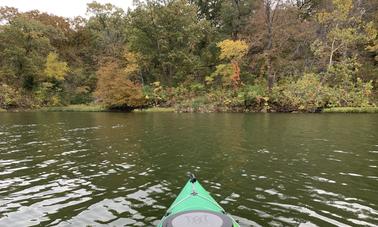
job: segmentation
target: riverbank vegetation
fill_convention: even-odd
[[[53,112],[102,112],[107,111],[107,108],[105,106],[101,105],[95,105],[93,104],[89,105],[81,104],[78,104],[74,105],[61,106],[53,107],[43,107],[39,109],[40,111]]]
[[[297,0],[293,1],[267,0],[172,0],[166,1],[151,0],[147,1],[135,1],[135,8],[126,12],[116,6],[94,2],[88,4],[87,17],[65,18],[37,11],[22,12],[10,7],[0,7],[0,109],[44,108],[48,110],[57,110],[65,106],[81,104],[83,108],[73,108],[77,110],[87,109],[87,104],[97,106],[91,110],[129,110],[156,107],[166,107],[181,112],[319,112],[328,108],[343,111],[359,108],[374,109],[377,103],[378,51],[378,2],[374,0],[359,1],[345,0]]]
[[[333,108],[327,108],[323,110],[323,112],[328,113],[378,113],[378,107],[335,107]]]

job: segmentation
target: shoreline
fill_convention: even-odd
[[[152,107],[137,109],[130,111],[126,111],[112,110],[108,109],[104,106],[96,104],[80,104],[76,105],[72,105],[57,107],[45,107],[33,109],[12,109],[8,110],[4,109],[0,109],[0,112],[64,112],[121,112],[144,113],[170,112],[181,113],[310,113],[312,112],[300,111],[292,111],[288,112],[280,111],[253,111],[246,109],[245,110],[239,109],[236,110],[228,109],[225,111],[221,109],[217,111],[211,111],[205,108],[202,108],[198,110],[189,110],[187,109],[181,110],[174,107]],[[378,107],[333,107],[327,108],[321,110],[315,113],[378,113]]]

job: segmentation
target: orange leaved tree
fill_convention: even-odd
[[[141,107],[145,105],[145,98],[143,94],[141,85],[130,80],[130,71],[125,68],[121,67],[117,61],[112,60],[107,62],[101,66],[97,72],[97,76],[98,80],[95,95],[99,102],[102,103],[110,109],[129,110],[136,108]]]

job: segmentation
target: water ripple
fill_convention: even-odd
[[[321,121],[321,127],[316,129],[316,120],[309,125],[308,120],[301,120],[301,115],[221,115],[129,114],[85,113],[25,113],[25,120],[16,114],[0,120],[0,226],[155,226],[184,184],[186,171],[195,171],[204,186],[242,226],[322,226],[326,225],[347,226],[376,226],[378,218],[378,187],[376,139],[377,135],[374,129],[367,131],[360,127],[352,127],[338,131],[334,129],[345,124],[330,124],[327,117]],[[357,126],[373,127],[375,121],[371,120],[364,123],[359,120]],[[354,136],[345,138],[344,130]]]

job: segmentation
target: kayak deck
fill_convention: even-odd
[[[239,227],[235,220],[228,216],[224,210],[202,186],[193,176],[186,184],[175,200],[169,208],[157,227],[211,227]]]

